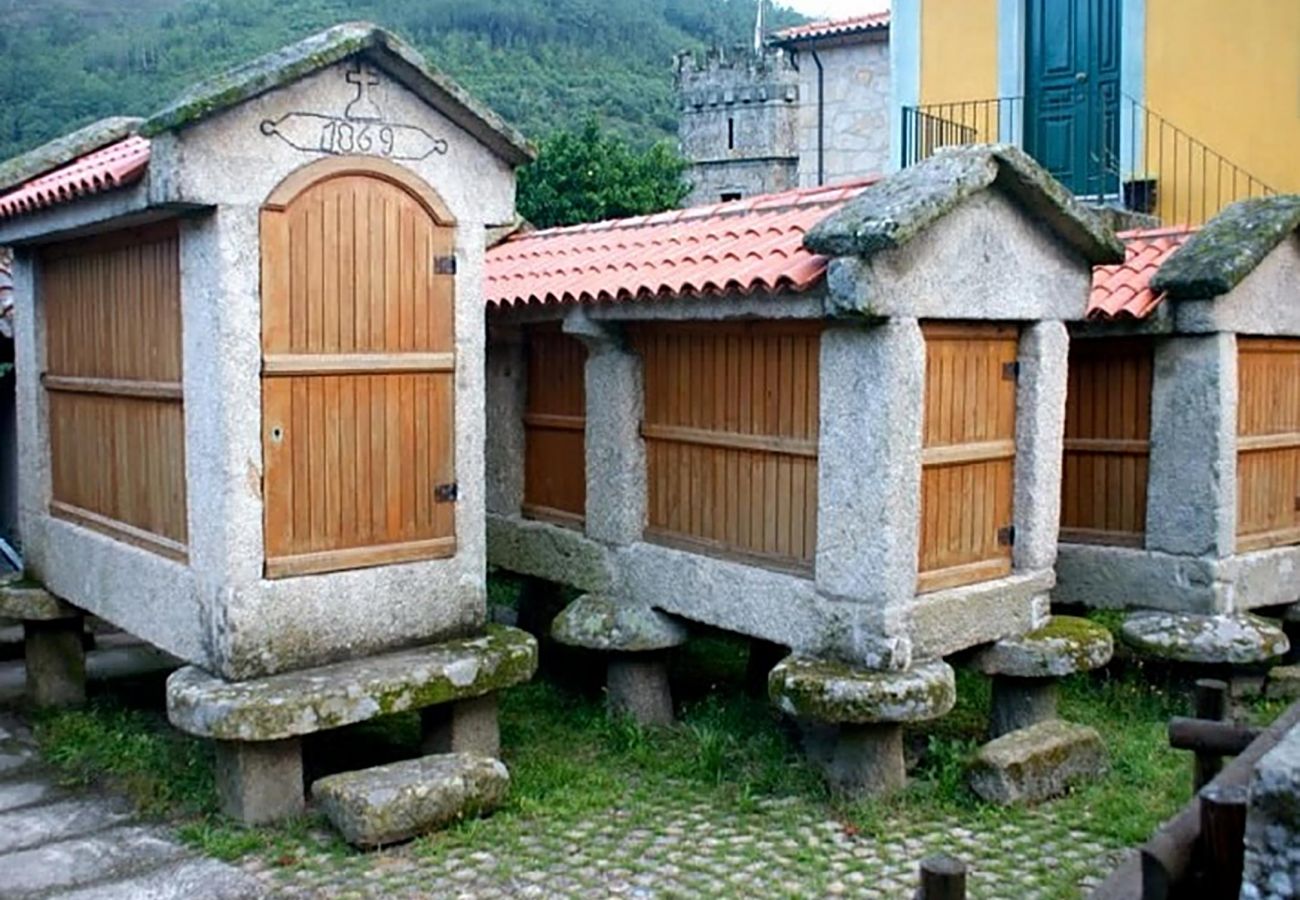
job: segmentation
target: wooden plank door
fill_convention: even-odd
[[[924,592],[1002,577],[1011,571],[1015,446],[1017,329],[1013,326],[944,323],[925,325],[926,372],[918,592]]]
[[[1300,340],[1242,337],[1238,339],[1238,482],[1237,551],[1242,552],[1300,543]]]
[[[586,349],[578,339],[562,332],[559,323],[529,326],[526,330],[527,392],[524,416],[525,436],[525,472],[523,513],[529,517],[579,527],[585,520],[586,484],[585,446],[586,402],[585,379]]]
[[[293,186],[292,197],[265,205],[262,217],[263,371],[262,375],[266,575],[270,578],[450,556],[455,553],[454,416],[454,228],[435,219],[435,211],[419,190],[403,183],[396,166],[370,173],[362,162],[325,167],[318,180]]]

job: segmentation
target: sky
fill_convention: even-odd
[[[873,12],[889,8],[888,0],[777,0],[780,4],[793,8],[807,16],[815,18],[844,18]]]

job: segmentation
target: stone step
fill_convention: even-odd
[[[47,781],[38,779],[20,777],[14,779],[0,780],[0,813],[40,804],[49,803],[55,800],[62,799],[64,792]]]
[[[212,859],[192,858],[133,876],[54,895],[59,900],[255,900],[266,893],[254,878],[231,866]]]
[[[975,793],[987,801],[998,805],[1033,804],[1064,794],[1074,784],[1103,774],[1107,767],[1105,747],[1098,732],[1089,727],[1054,719],[1004,734],[981,747],[972,766],[970,784]]]
[[[77,888],[153,870],[186,857],[188,852],[159,828],[126,825],[99,832],[89,836],[51,843],[11,853],[0,855],[0,873],[4,873],[4,897],[8,900],[19,900]]]
[[[488,813],[500,805],[508,791],[509,773],[500,761],[469,752],[437,755],[328,776],[313,783],[311,790],[315,802],[348,842],[367,848],[400,842],[447,825],[463,817]]]
[[[63,799],[47,804],[0,813],[0,853],[10,853],[43,844],[83,836],[127,822],[134,816],[123,801],[101,797]]]

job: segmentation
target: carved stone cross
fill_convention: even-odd
[[[382,120],[382,112],[370,93],[372,88],[378,86],[381,82],[379,75],[372,69],[358,62],[355,69],[347,71],[345,78],[348,83],[357,86],[357,96],[348,106],[345,111],[345,118],[352,120]]]

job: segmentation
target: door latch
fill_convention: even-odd
[[[1009,547],[1014,545],[1015,541],[1015,525],[1007,525],[998,529],[997,535],[997,539],[999,546]]]
[[[434,495],[437,502],[456,502],[458,498],[458,483],[452,483],[440,484],[435,487]]]

